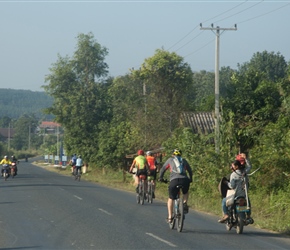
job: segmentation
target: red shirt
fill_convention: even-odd
[[[156,162],[155,157],[151,156],[148,156],[146,157],[149,167],[150,170],[155,170],[156,169],[155,162]]]

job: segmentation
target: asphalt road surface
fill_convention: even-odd
[[[236,234],[235,230],[226,231],[225,225],[217,223],[217,217],[190,210],[186,217],[183,231],[179,234],[176,230],[171,230],[165,220],[167,213],[166,203],[154,199],[153,205],[146,202],[144,205],[137,205],[134,193],[127,192],[104,187],[93,183],[82,181],[78,182],[67,176],[63,176],[25,162],[19,162],[19,173],[14,179],[10,178],[6,181],[0,179],[0,249],[168,249],[256,249],[290,249],[290,239],[286,236],[256,229],[251,226],[244,227],[244,233],[240,235]]]

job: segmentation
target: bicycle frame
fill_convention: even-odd
[[[149,177],[151,176],[148,176],[147,187],[148,185],[147,200],[148,202],[153,203],[153,192],[154,180]]]
[[[139,191],[137,195],[137,201],[138,205],[140,202],[142,206],[144,204],[145,196],[145,181],[147,177],[146,175],[141,175],[137,178],[139,179],[138,182],[138,189]]]
[[[171,223],[169,223],[169,227],[172,229],[174,229],[175,223],[176,220],[177,222],[177,231],[180,232],[182,231],[185,217],[183,207],[183,195],[182,190],[183,186],[179,185],[177,186],[178,190],[178,193],[176,199],[173,200],[173,213],[172,217],[173,219]]]
[[[77,180],[80,181],[81,175],[81,168],[75,167],[74,170],[74,174],[75,180],[79,179]]]

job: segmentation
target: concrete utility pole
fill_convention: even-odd
[[[234,28],[221,28],[218,26],[214,27],[213,23],[212,25],[211,23],[211,27],[205,28],[202,27],[202,23],[200,23],[200,29],[203,30],[209,30],[213,31],[216,35],[216,45],[215,64],[215,147],[216,153],[218,153],[219,155],[220,149],[220,130],[219,125],[220,121],[219,104],[219,50],[220,44],[219,40],[221,35],[220,31],[233,30],[237,30],[237,25],[235,24]]]

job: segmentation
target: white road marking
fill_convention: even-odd
[[[74,197],[78,198],[76,199],[82,200],[82,198],[78,196],[74,195]]]
[[[107,211],[103,209],[99,208],[100,211],[105,213],[109,215],[113,215]]]
[[[178,247],[172,243],[161,238],[151,233],[145,233],[148,235],[162,242],[163,242],[172,247]]]

